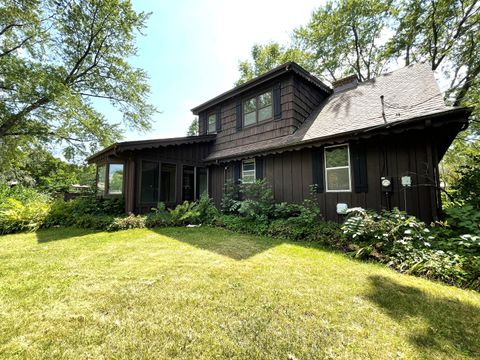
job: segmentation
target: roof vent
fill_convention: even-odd
[[[358,77],[355,75],[351,75],[346,77],[339,80],[333,82],[332,85],[335,93],[341,91],[349,89],[354,88],[358,85]]]

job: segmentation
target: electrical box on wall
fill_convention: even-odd
[[[392,177],[385,176],[387,177],[381,177],[381,188],[383,192],[391,192],[393,189],[393,181]]]
[[[401,178],[401,182],[402,186],[407,187],[411,187],[412,185],[412,181],[411,176],[402,176]]]

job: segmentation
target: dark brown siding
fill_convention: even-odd
[[[288,74],[282,77],[264,85],[253,91],[245,94],[240,97],[233,98],[220,104],[213,109],[208,109],[200,114],[200,119],[210,112],[220,110],[221,124],[221,129],[217,134],[214,150],[223,150],[261,141],[289,135],[296,131],[299,127],[311,113],[325,99],[326,95],[302,78],[292,74]],[[281,118],[268,120],[239,129],[236,126],[236,107],[238,103],[251,97],[272,89],[280,81],[281,91],[280,103],[281,105]],[[204,123],[200,121],[200,133],[202,134],[204,130]]]
[[[350,207],[360,207],[377,210],[397,207],[428,222],[437,218],[439,205],[438,192],[435,184],[438,177],[436,173],[438,159],[435,158],[435,149],[432,145],[431,137],[425,135],[428,131],[415,131],[363,140],[366,147],[368,187],[368,192],[358,193],[354,191],[354,179],[352,174],[352,192],[324,192],[316,195],[324,217],[329,220],[342,221],[343,217],[336,213],[336,203],[345,203]],[[301,150],[281,153],[264,157],[264,175],[271,185],[276,202],[300,202],[309,197],[310,187],[313,181],[312,170],[312,148],[308,148]],[[223,184],[223,167],[216,166],[211,168],[211,192],[216,204],[220,204],[221,198],[216,197],[222,194]],[[393,178],[393,189],[388,198],[381,189],[380,180],[381,176],[389,176]],[[405,190],[401,184],[401,177],[406,175],[411,176],[413,186]]]

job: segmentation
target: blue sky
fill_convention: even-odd
[[[308,21],[313,10],[321,5],[322,1],[296,0],[293,4],[270,0],[256,0],[230,1],[208,0],[203,1],[183,0],[171,1],[133,0],[134,8],[138,11],[152,12],[145,35],[138,37],[138,56],[130,60],[134,66],[142,68],[149,74],[152,92],[150,100],[162,113],[154,115],[153,131],[142,133],[128,130],[125,134],[125,140],[130,140],[184,136],[194,116],[190,113],[191,108],[233,87],[233,83],[238,79],[238,61],[249,58],[251,47],[256,43],[264,43],[271,40],[286,43],[292,30]],[[112,122],[121,122],[121,114],[112,111],[109,106],[98,104],[97,108]]]

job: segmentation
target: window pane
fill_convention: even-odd
[[[327,169],[326,173],[327,175],[327,190],[350,190],[350,177],[348,168],[343,168],[339,169]]]
[[[254,98],[248,99],[250,100],[245,101],[244,106],[244,113],[248,113],[252,112],[256,110],[256,99]]]
[[[264,121],[262,120],[270,119],[272,116],[272,105],[268,106],[259,110],[259,121]]]
[[[258,97],[258,107],[261,108],[268,106],[272,104],[272,93],[270,92],[268,92],[263,94]]]
[[[123,164],[110,164],[109,167],[109,194],[122,194],[123,184]]]
[[[255,165],[254,161],[246,161],[244,162],[243,163],[243,171],[253,170],[255,169]]]
[[[161,169],[161,182],[160,197],[160,201],[167,203],[174,203],[176,200],[176,193],[175,195],[176,187],[176,165],[172,164],[162,164]]]
[[[211,133],[215,132],[216,130],[216,116],[215,114],[208,116],[208,132]]]
[[[196,177],[197,185],[196,183],[197,189],[197,198],[199,198],[205,193],[209,194],[208,193],[207,186],[207,169],[203,167],[198,167],[197,170],[197,179]]]
[[[326,166],[327,168],[344,166],[348,166],[348,150],[347,146],[338,146],[340,147],[327,148],[325,149],[326,159]]]
[[[154,203],[158,201],[158,190],[159,170],[159,166],[158,162],[142,161],[141,180],[141,194],[140,198],[142,203]]]
[[[97,189],[99,193],[103,194],[105,190],[105,174],[106,166],[104,165],[100,166],[99,166],[97,170]]]
[[[244,161],[242,164],[242,182],[245,183],[253,183],[255,180],[255,162],[254,160],[250,160],[248,161]]]
[[[248,125],[255,124],[256,122],[256,112],[252,112],[250,113],[246,113],[244,117],[244,125]]]
[[[182,192],[183,201],[188,200],[186,201],[190,201],[194,200],[194,167],[192,166],[183,166]]]

